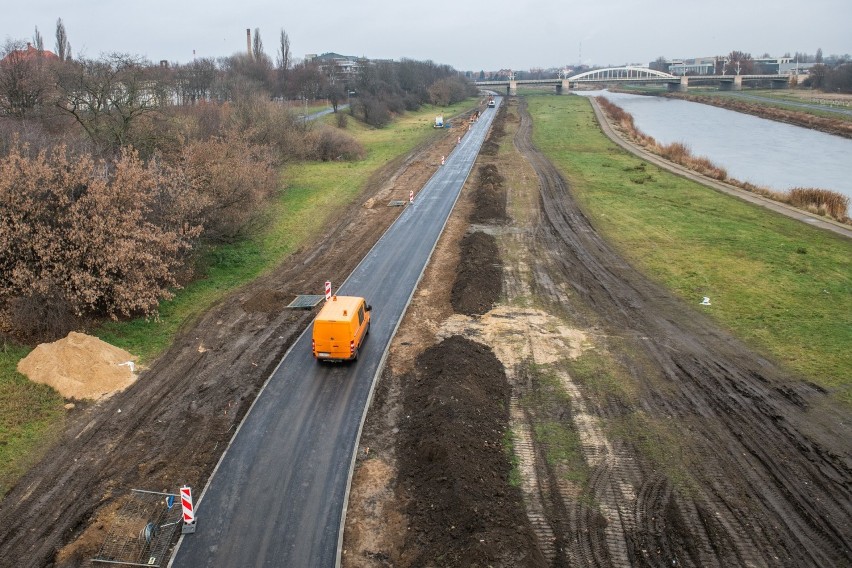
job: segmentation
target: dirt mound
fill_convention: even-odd
[[[520,489],[510,484],[510,465],[504,447],[508,429],[510,390],[503,367],[489,348],[456,335],[428,349],[418,356],[414,371],[402,379],[406,387],[403,403],[405,418],[401,423],[397,453],[402,486],[409,499],[407,514],[410,521],[402,557],[405,566],[546,566],[526,516]]]
[[[39,344],[27,357],[18,362],[17,370],[34,382],[48,385],[56,389],[64,398],[98,400],[125,389],[136,380],[133,363],[136,357],[121,349],[108,344],[95,337],[72,331],[67,337],[52,343]]]
[[[502,289],[502,267],[495,238],[482,232],[474,232],[466,235],[461,244],[461,260],[451,294],[451,304],[455,312],[467,315],[479,315],[487,313],[499,299]]]
[[[470,222],[474,224],[503,224],[507,220],[506,207],[507,196],[504,177],[500,174],[496,165],[492,164],[486,164],[479,167],[476,188],[474,192],[474,199],[476,206],[471,215]]]

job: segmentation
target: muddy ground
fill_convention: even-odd
[[[508,219],[473,219],[494,204],[478,186],[465,190],[394,342],[365,426],[351,494],[344,538],[345,567],[495,565],[608,566],[842,566],[852,565],[852,517],[849,413],[820,388],[778,367],[717,327],[694,306],[687,305],[635,271],[601,240],[575,203],[563,178],[530,143],[530,122],[523,105],[511,100],[504,141],[491,146],[481,161],[496,166],[505,183]],[[492,535],[513,525],[521,535],[532,528],[538,553],[515,559],[504,550],[471,561],[458,555],[478,534],[469,519],[488,502],[457,480],[470,473],[464,435],[438,452],[430,442],[445,439],[441,428],[413,423],[410,399],[421,400],[425,392],[439,399],[446,422],[484,408],[509,421],[506,459],[514,464],[508,479],[495,477],[489,461],[482,467],[502,496],[520,490],[527,520],[492,519]],[[461,354],[459,336],[490,348],[500,362],[509,388],[508,418],[502,405],[483,403],[478,394],[439,396],[443,383],[504,389],[498,369],[487,383],[480,375],[480,351],[469,344]],[[501,280],[501,297],[485,310],[479,301],[462,309],[456,290],[493,288],[492,276],[470,267],[482,266],[481,246],[470,246],[476,233],[494,236]],[[435,467],[443,468],[442,484],[430,486]],[[468,357],[477,371],[449,374],[446,369],[467,369]],[[423,482],[411,482],[412,463]],[[486,420],[480,438],[488,442]]]
[[[852,564],[852,479],[849,414],[822,391],[746,348],[690,305],[686,305],[632,269],[599,238],[574,201],[564,180],[530,143],[530,122],[524,108],[513,100],[501,128],[460,199],[395,339],[364,427],[344,532],[344,566],[847,566]],[[126,392],[78,413],[58,446],[0,502],[0,566],[80,566],[98,550],[106,519],[131,487],[172,491],[184,482],[200,488],[263,381],[312,314],[281,309],[295,293],[318,291],[326,278],[338,282],[399,211],[384,205],[418,187],[454,141],[448,141],[387,167],[364,194],[362,203],[337,219],[319,244],[226,301],[185,331],[178,343]],[[453,290],[482,290],[482,297],[468,306],[453,300]],[[356,244],[357,250],[337,250],[341,238]]]
[[[340,284],[403,209],[386,205],[393,200],[407,202],[409,190],[418,192],[456,143],[454,132],[436,132],[429,143],[388,164],[373,176],[356,204],[333,220],[315,246],[301,250],[272,272],[231,295],[183,331],[172,346],[129,389],[95,405],[78,405],[58,442],[37,465],[13,487],[0,503],[0,567],[82,566],[96,555],[108,530],[111,517],[133,488],[174,493],[183,484],[191,485],[197,496],[256,394],[292,342],[311,321],[313,312],[283,309],[298,293],[322,294],[325,279]]]

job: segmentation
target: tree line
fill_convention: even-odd
[[[329,98],[335,107],[355,92],[350,114],[379,127],[393,115],[426,103],[449,104],[467,97],[472,88],[448,66],[408,60],[380,62],[360,61],[358,73],[345,75],[334,67],[308,61],[293,63],[287,33],[281,30],[276,63],[267,56],[257,29],[249,52],[216,59],[201,58],[182,65],[154,64],[140,56],[112,53],[94,59],[74,57],[61,19],[57,24],[56,54],[46,50],[37,29],[32,42],[7,40],[0,54],[0,333],[30,342],[61,337],[85,319],[155,316],[160,302],[204,270],[199,261],[205,249],[244,238],[263,226],[265,206],[279,192],[287,164],[307,160],[352,160],[362,158],[365,149],[343,129],[307,121],[288,110],[285,100]]]

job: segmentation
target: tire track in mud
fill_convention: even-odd
[[[542,553],[552,566],[630,566],[631,551],[628,537],[635,525],[636,487],[641,478],[639,467],[626,447],[616,448],[608,441],[598,418],[587,409],[583,395],[566,372],[553,365],[565,357],[577,357],[585,340],[581,334],[573,350],[552,346],[565,331],[562,321],[537,310],[513,308],[534,295],[552,304],[564,301],[562,275],[542,266],[541,259],[550,255],[536,243],[532,229],[537,225],[540,215],[533,211],[529,222],[509,227],[479,227],[498,235],[512,260],[503,259],[503,284],[508,306],[497,308],[478,321],[448,322],[442,335],[463,330],[492,347],[503,363],[513,388],[511,417],[515,449],[528,516],[536,533]],[[569,465],[549,459],[549,442],[533,434],[533,430],[553,419],[555,415],[579,435],[582,458],[590,469],[589,490],[570,478]],[[528,372],[530,366],[547,366],[570,401],[537,383],[536,372]],[[511,319],[509,330],[488,322],[488,316]],[[535,396],[536,402],[520,402],[527,396]],[[594,504],[582,496],[589,493],[593,496]],[[532,269],[527,262],[536,263]],[[537,288],[533,294],[531,283]]]
[[[706,318],[645,279],[607,247],[575,204],[562,178],[549,161],[532,146],[530,117],[521,101],[521,124],[514,143],[539,175],[542,216],[535,232],[536,259],[548,258],[551,281],[566,281],[577,297],[596,313],[610,331],[636,347],[657,369],[655,377],[638,372],[642,365],[627,365],[639,387],[641,410],[656,419],[676,420],[689,449],[691,463],[701,465],[690,471],[689,492],[674,491],[667,481],[638,466],[598,468],[591,476],[592,498],[601,499],[604,516],[618,517],[627,548],[628,564],[656,565],[664,559],[648,555],[648,542],[678,565],[713,566],[842,566],[851,564],[852,470],[850,466],[848,413],[834,404],[821,389],[793,377],[753,353]],[[612,528],[607,527],[607,550],[616,556],[607,560],[592,546],[579,546],[576,565],[621,565],[624,553]],[[632,482],[638,496],[631,507],[620,484]],[[584,511],[571,512],[572,524],[582,527]],[[612,510],[605,504],[618,501]]]
[[[547,561],[552,565],[557,557],[556,538],[554,531],[545,509],[541,496],[550,493],[546,478],[541,478],[537,475],[536,468],[537,462],[535,446],[529,424],[529,420],[521,406],[516,387],[511,396],[510,410],[511,426],[514,437],[514,451],[519,461],[518,466],[521,478],[520,482],[525,504],[527,515],[538,541],[539,548]],[[507,370],[507,377],[511,373]]]

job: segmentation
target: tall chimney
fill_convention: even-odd
[[[249,57],[253,56],[252,55],[251,36],[251,32],[250,28],[246,28],[247,40],[247,52]]]

